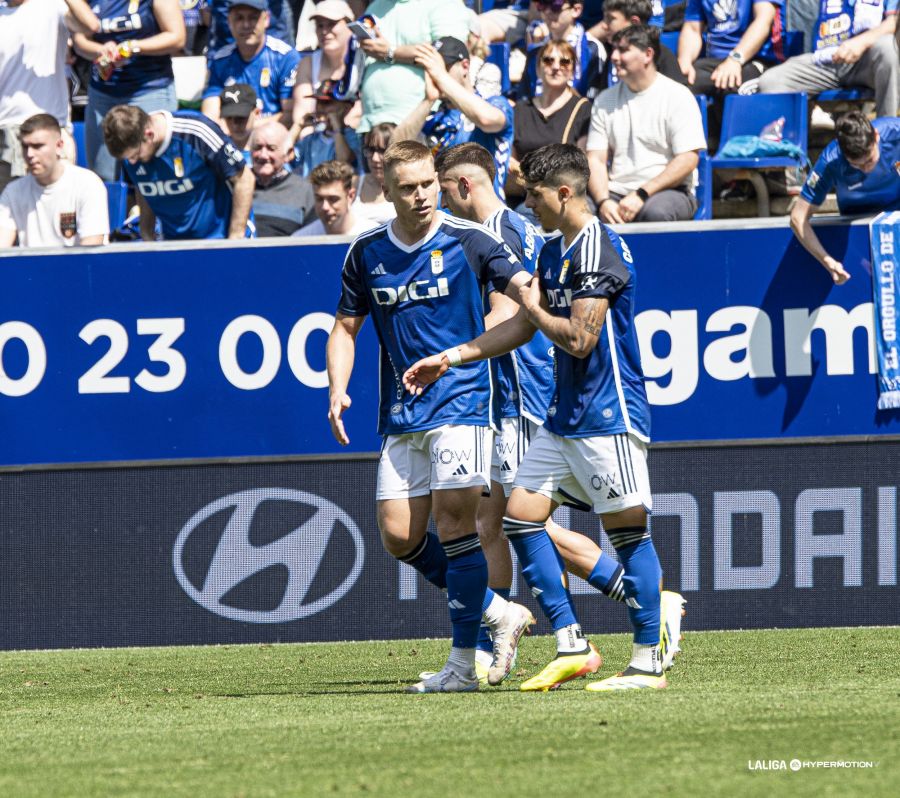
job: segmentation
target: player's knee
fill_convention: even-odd
[[[414,540],[408,530],[395,530],[388,528],[382,527],[380,531],[383,545],[388,554],[396,558],[402,558],[409,554],[420,542],[420,540]]]

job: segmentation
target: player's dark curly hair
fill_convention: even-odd
[[[837,140],[842,153],[848,159],[858,160],[869,155],[875,142],[875,131],[867,116],[859,110],[852,110],[839,117],[835,126]]]
[[[578,197],[586,194],[590,173],[590,169],[585,152],[571,144],[553,143],[542,147],[527,154],[521,162],[520,169],[527,184],[541,183],[555,188],[564,185],[569,186]]]

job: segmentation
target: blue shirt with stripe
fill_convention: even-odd
[[[549,240],[541,251],[538,265],[542,287],[553,315],[570,319],[572,302],[582,298],[607,298],[609,306],[596,346],[586,358],[578,358],[555,346],[556,376],[555,391],[547,412],[546,428],[557,435],[574,438],[631,433],[648,442],[650,434],[650,416],[634,323],[635,289],[636,275],[630,250],[617,234],[594,217],[565,249],[562,235]]]
[[[225,46],[215,53],[210,61],[208,82],[202,98],[217,97],[226,87],[239,83],[245,83],[253,87],[262,106],[263,115],[272,115],[282,112],[283,101],[291,99],[296,80],[296,71],[300,58],[298,52],[284,42],[271,36],[267,36],[263,48],[248,62],[243,59],[234,43]]]
[[[503,112],[505,120],[504,128],[496,132],[488,133],[478,128],[457,109],[452,109],[443,104],[425,120],[422,130],[434,154],[442,150],[462,143],[471,142],[479,144],[490,152],[493,157],[496,171],[494,186],[495,191],[500,198],[505,198],[504,188],[508,171],[514,133],[513,110],[509,100],[499,95],[485,99],[489,104]]]
[[[378,430],[382,435],[404,434],[451,424],[486,426],[491,425],[491,384],[488,362],[481,361],[454,368],[418,396],[409,395],[402,383],[403,372],[417,360],[473,339],[484,331],[483,299],[488,290],[505,290],[510,279],[524,267],[499,238],[481,225],[448,216],[439,211],[437,223],[426,237],[412,245],[405,245],[392,233],[392,222],[361,235],[350,245],[342,271],[342,291],[337,311],[348,316],[371,315],[380,344],[380,400]]]
[[[900,120],[896,117],[876,118],[872,123],[879,136],[879,159],[872,171],[867,174],[849,164],[836,140],[830,142],[817,160],[801,191],[801,196],[812,205],[821,205],[830,191],[835,190],[840,213],[852,214],[877,213],[900,208]]]
[[[232,207],[231,178],[241,173],[245,167],[244,158],[218,126],[202,114],[191,111],[181,111],[173,113],[164,112],[167,126],[166,136],[155,156],[147,163],[123,161],[123,166],[130,181],[142,195],[158,219],[165,239],[221,239],[227,237]]]
[[[131,58],[117,62],[116,67],[107,80],[101,80],[96,63],[91,65],[90,82],[92,87],[112,96],[125,99],[139,93],[168,86],[174,82],[174,75],[170,56],[157,56],[138,54]],[[92,4],[91,8],[100,21],[100,30],[90,38],[99,44],[111,41],[118,43],[130,40],[138,41],[158,34],[161,30],[153,10],[153,0],[101,0]]]
[[[525,417],[538,424],[543,424],[554,387],[553,343],[539,330],[529,342],[510,353],[491,360],[497,389],[500,418]],[[490,216],[484,223],[487,228],[499,236],[521,262],[529,273],[533,273],[537,265],[539,253],[546,240],[526,218],[504,206]]]

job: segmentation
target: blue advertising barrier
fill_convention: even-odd
[[[347,243],[271,241],[236,245],[226,242],[181,246],[126,245],[88,251],[39,254],[0,253],[0,466],[70,463],[285,456],[372,452],[380,448],[375,429],[378,355],[371,324],[361,334],[346,421],[352,444],[344,450],[333,441],[328,425],[324,348],[340,289],[340,270]],[[900,434],[900,412],[877,411],[870,255],[866,224],[831,223],[817,228],[827,249],[842,259],[854,278],[839,288],[796,242],[785,222],[715,223],[624,230],[638,267],[638,330],[653,415],[653,439],[658,442]]]

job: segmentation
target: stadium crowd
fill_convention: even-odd
[[[572,143],[587,152],[591,169],[588,202],[605,223],[688,220],[698,215],[698,164],[719,145],[724,97],[735,92],[745,96],[855,89],[875,105],[877,125],[852,124],[854,142],[837,144],[821,156],[842,161],[828,172],[841,211],[880,209],[900,203],[897,108],[900,103],[897,18],[898,0],[823,2],[804,48],[786,26],[786,3],[809,6],[812,0],[708,0],[486,1],[437,0],[126,0],[0,0],[0,246],[84,245],[116,240],[193,239],[359,233],[395,216],[382,188],[384,151],[390,143],[409,139],[424,142],[434,154],[466,141],[480,143],[495,157],[495,193],[532,221],[519,164],[528,154],[549,143]],[[807,219],[825,196],[807,181],[793,223],[802,243],[819,256]],[[780,144],[782,120],[772,118],[756,138],[770,150]],[[180,99],[176,78],[192,72],[202,90]],[[822,160],[809,174],[816,181],[828,165]],[[859,172],[876,187],[859,186]],[[868,152],[858,137],[875,142]],[[106,204],[106,196],[131,200]]]

